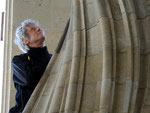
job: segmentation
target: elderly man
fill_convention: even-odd
[[[45,70],[50,59],[52,55],[50,54],[49,53],[46,46],[44,46],[44,42],[46,37],[44,32],[40,27],[36,21],[30,20],[26,20],[21,23],[21,25],[16,29],[15,43],[19,48],[21,50],[25,53],[18,55],[17,55],[12,59],[13,75],[13,79],[14,85],[16,89],[16,105],[10,109],[9,113],[22,113],[23,110],[32,93],[39,81]]]

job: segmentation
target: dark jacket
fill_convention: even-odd
[[[43,74],[50,59],[52,55],[48,53],[47,47],[43,47],[45,48],[30,48],[30,49],[27,53],[18,55],[16,56],[14,56],[13,60],[12,58],[13,75],[13,79],[14,85],[16,89],[16,105],[12,108],[10,109],[9,113],[22,113],[23,110],[32,93],[40,79]]]

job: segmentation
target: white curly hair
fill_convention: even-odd
[[[26,34],[26,30],[25,27],[29,25],[34,25],[40,27],[38,22],[34,20],[28,19],[26,20],[24,20],[19,27],[18,26],[16,30],[14,42],[23,53],[27,53],[28,49],[29,50],[31,49],[27,46],[29,45],[24,44],[22,41],[22,39],[27,40],[29,38],[27,32]],[[43,34],[45,37],[46,39],[45,32],[41,29],[43,33]]]

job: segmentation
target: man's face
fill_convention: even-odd
[[[25,27],[26,31],[26,32],[28,35],[28,40],[26,41],[28,41],[27,45],[30,47],[39,47],[43,46],[43,45],[45,38],[43,31],[39,28],[41,27],[32,24],[30,25],[29,25]]]

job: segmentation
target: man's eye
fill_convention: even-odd
[[[35,28],[31,28],[31,31],[35,30]]]

